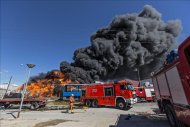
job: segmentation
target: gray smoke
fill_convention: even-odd
[[[141,79],[145,79],[150,77],[150,73],[161,67],[164,61],[166,53],[171,50],[171,47],[175,44],[176,40],[175,38],[178,36],[181,31],[181,24],[179,20],[169,21],[167,23],[161,20],[161,15],[156,9],[149,5],[145,5],[143,11],[138,14],[127,14],[116,16],[109,25],[108,27],[102,28],[98,30],[91,37],[91,46],[84,48],[77,49],[74,53],[74,57],[73,58],[74,62],[70,64],[65,61],[61,62],[60,66],[60,70],[65,73],[67,77],[78,81],[81,83],[90,83],[96,80],[101,80],[120,79],[124,78],[137,79],[137,69],[139,70]]]

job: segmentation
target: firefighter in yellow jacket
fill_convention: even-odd
[[[70,98],[69,99],[70,112],[73,113],[75,113],[73,111],[74,103],[75,99],[74,101],[74,94],[71,94]]]

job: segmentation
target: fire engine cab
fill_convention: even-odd
[[[129,82],[126,80],[124,81],[117,82],[111,83],[99,83],[82,86],[82,93],[81,100],[84,104],[85,105],[90,107],[105,106],[114,106],[120,109],[124,109],[128,106],[129,107],[133,105],[134,103],[134,99],[136,96],[136,94],[133,95],[134,88],[131,82]]]
[[[172,127],[181,127],[190,126],[190,37],[189,37],[179,46],[178,51],[178,55],[176,55],[174,51],[170,53],[171,54],[167,56],[167,61],[166,63],[158,72],[152,73],[152,78],[155,90],[155,92],[160,110],[165,112],[167,116],[169,122]]]

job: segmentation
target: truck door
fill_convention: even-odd
[[[189,85],[190,87],[190,44],[187,48],[186,47],[184,51],[187,63],[187,67],[186,72],[187,70],[185,78],[187,82]]]
[[[183,77],[186,78],[182,80],[186,80],[184,82],[186,83],[183,83],[188,85],[183,85],[187,87],[185,88],[186,90],[186,94],[188,102],[189,105],[190,103],[190,99],[189,95],[190,91],[190,39],[188,45],[184,50],[185,56],[187,64],[186,63],[185,73],[184,71],[185,76]]]
[[[115,99],[113,91],[113,87],[105,87],[104,90],[104,96],[105,94],[104,99],[104,104],[108,106],[114,106],[115,102]]]
[[[180,62],[180,66],[178,66],[178,69],[179,73],[183,86],[184,91],[186,96],[186,98],[188,102],[189,105],[190,103],[190,99],[189,95],[190,91],[190,36],[183,44],[180,48],[179,46],[179,52]]]
[[[152,98],[151,89],[147,88],[145,88],[146,100],[148,101],[152,100]]]
[[[146,98],[145,91],[143,87],[138,87],[138,96],[141,98]]]

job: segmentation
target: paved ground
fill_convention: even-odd
[[[98,108],[80,109],[76,109],[74,114],[70,114],[65,111],[67,110],[60,110],[38,111],[26,111],[22,112],[20,118],[16,119],[13,118],[9,113],[13,112],[13,116],[18,114],[13,110],[1,111],[0,127],[54,127],[128,127],[126,126],[133,127],[169,127],[168,123],[164,114],[156,114],[157,110],[158,110],[156,104],[154,103],[139,103],[141,104],[136,104],[134,107],[127,111],[120,110],[113,108]]]

